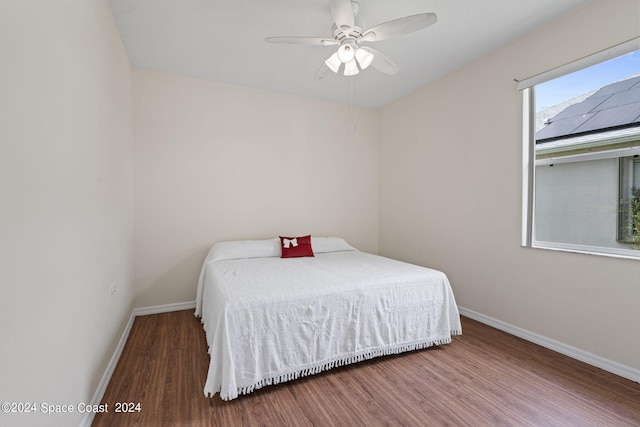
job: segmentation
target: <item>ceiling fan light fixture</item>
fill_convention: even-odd
[[[342,63],[338,57],[338,53],[334,52],[325,62],[325,63],[329,69],[330,68],[334,73],[338,73],[340,67]]]
[[[349,44],[345,44],[341,45],[337,52],[338,57],[341,62],[346,64],[352,61],[355,55],[355,47]]]
[[[359,72],[358,66],[356,62],[356,60],[352,60],[349,62],[345,63],[345,67],[344,74],[346,76],[353,76],[358,74]]]
[[[355,53],[355,57],[362,70],[366,69],[372,62],[374,58],[374,56],[372,53],[365,50],[361,48],[358,48]]]
[[[329,70],[339,75],[342,68],[344,76],[353,76],[366,69],[370,66],[386,74],[392,75],[398,73],[399,67],[382,53],[368,46],[359,47],[365,42],[381,41],[419,31],[436,23],[438,19],[436,13],[420,13],[403,17],[380,23],[367,29],[361,28],[355,19],[360,7],[356,0],[328,0],[334,22],[331,26],[331,36],[325,37],[292,36],[278,37],[266,37],[265,41],[272,43],[287,43],[307,45],[339,46],[330,57],[326,59],[317,72],[315,77],[316,81],[324,78]]]

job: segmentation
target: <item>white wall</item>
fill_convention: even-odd
[[[525,78],[638,36],[640,29],[640,6],[637,0],[601,0],[593,3],[384,109],[380,115],[380,232],[379,250],[381,254],[441,269],[449,275],[459,305],[485,315],[636,369],[640,369],[640,309],[639,261],[524,248],[520,246],[521,226],[521,96],[516,90],[515,78]]]
[[[213,243],[226,240],[271,238],[280,235],[339,235],[361,250],[377,253],[378,164],[377,111],[358,108],[300,97],[160,73],[134,69],[135,268],[136,307],[194,300],[200,267],[208,249]]]
[[[132,309],[133,242],[131,84],[131,70],[107,4],[102,1],[0,1],[0,8],[0,309],[0,402],[30,402],[40,404],[76,405],[81,402],[90,402]],[[84,415],[77,412],[70,414],[15,414],[0,412],[0,426],[77,426]],[[116,295],[110,296],[109,285],[116,282]]]

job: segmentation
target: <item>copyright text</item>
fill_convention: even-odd
[[[0,409],[2,413],[33,413],[50,414],[85,413],[103,413],[110,412],[110,407],[108,403],[98,404],[89,404],[85,403],[71,404],[58,404],[27,402],[2,402]],[[115,402],[113,409],[114,412],[140,412],[142,408],[140,402]]]

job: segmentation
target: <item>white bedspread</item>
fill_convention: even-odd
[[[452,290],[445,273],[357,251],[319,253],[315,257],[282,259],[275,257],[204,262],[198,293],[196,315],[201,315],[207,338],[211,360],[204,391],[207,396],[219,392],[222,399],[232,399],[266,385],[274,384],[373,357],[449,343],[452,335],[461,334],[460,318]]]

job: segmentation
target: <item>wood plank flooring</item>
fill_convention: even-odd
[[[463,335],[454,337],[449,345],[374,359],[263,389],[231,401],[204,397],[203,390],[209,359],[205,337],[200,321],[188,310],[136,318],[125,348],[103,399],[110,412],[96,415],[92,426],[411,426],[640,426],[640,384],[622,378],[463,317]],[[140,402],[140,412],[114,413],[116,402]]]

